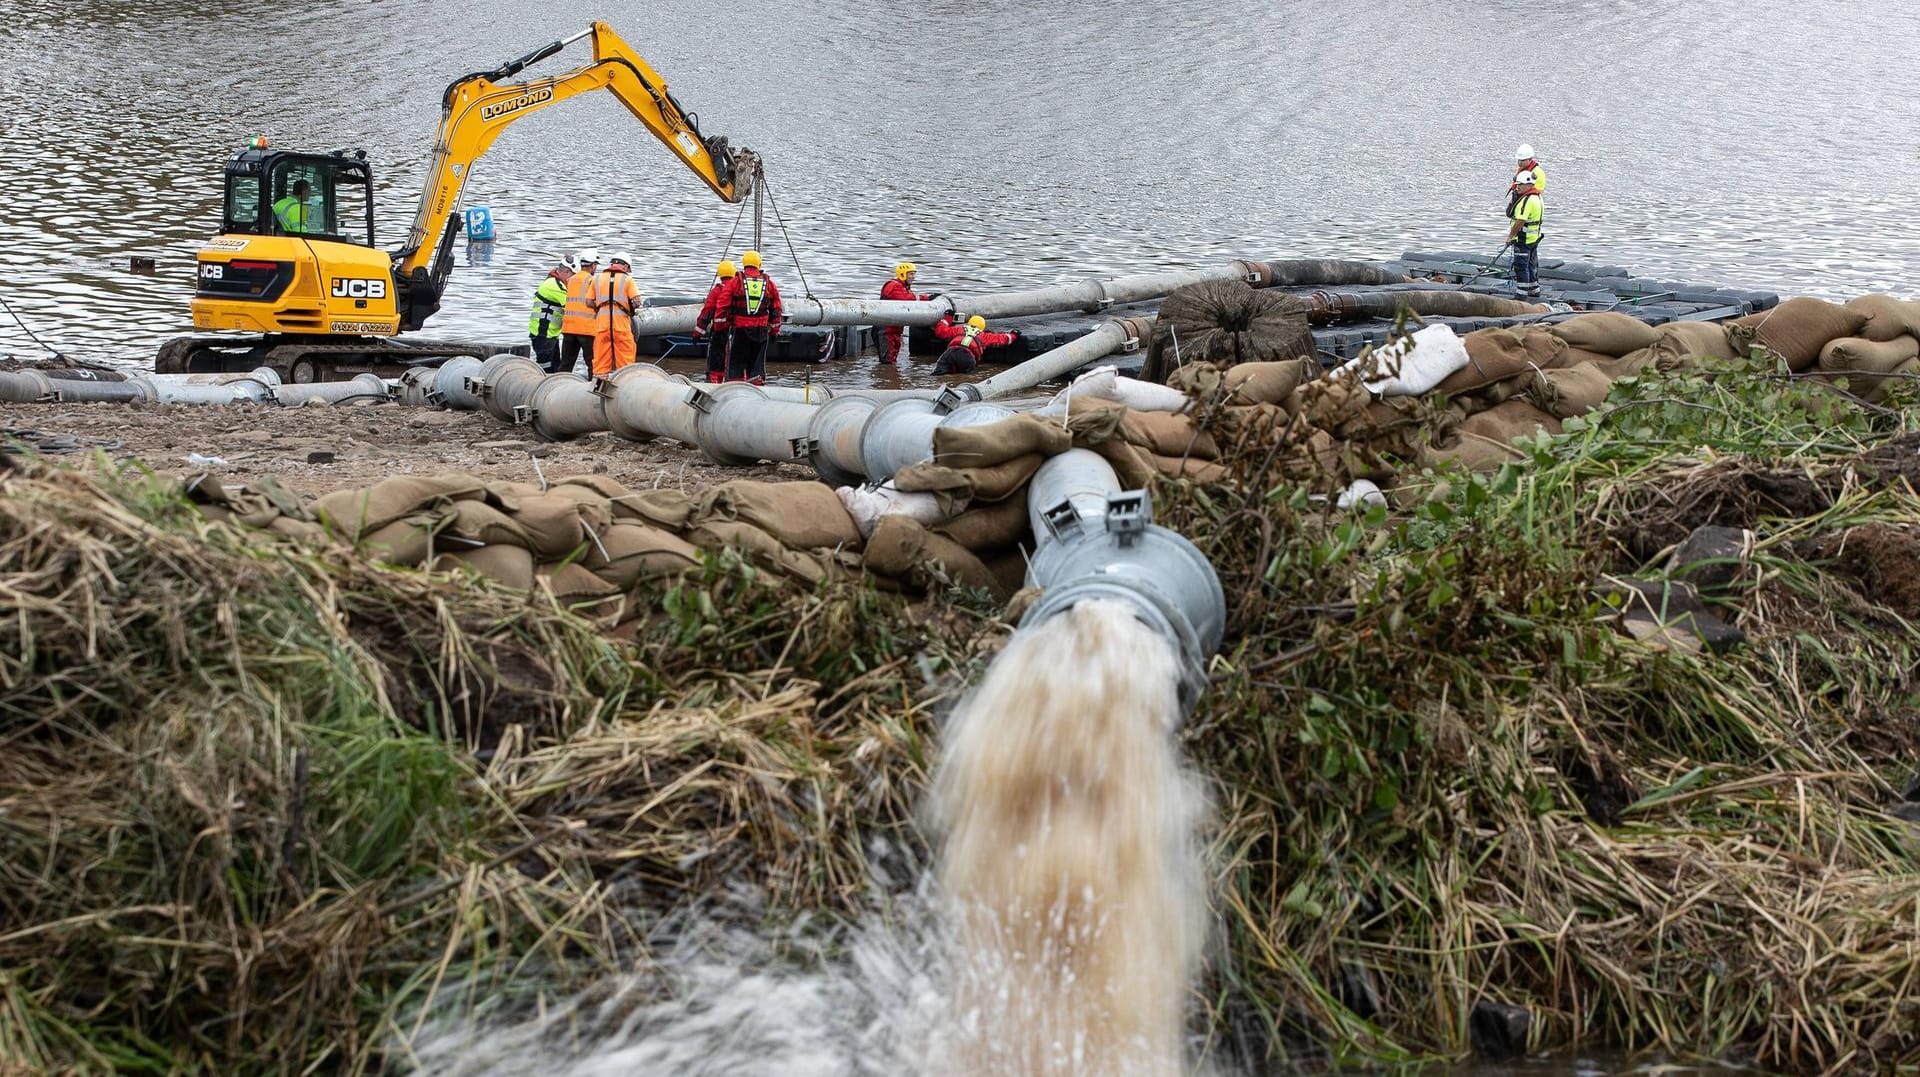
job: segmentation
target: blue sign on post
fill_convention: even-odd
[[[495,230],[490,208],[483,206],[467,208],[465,217],[467,237],[471,240],[488,241],[495,239]]]

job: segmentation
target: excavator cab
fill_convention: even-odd
[[[373,246],[372,172],[363,152],[338,151],[325,155],[269,151],[256,142],[230,159],[225,170],[225,193],[222,230],[224,234],[293,235]]]

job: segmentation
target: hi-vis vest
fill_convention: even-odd
[[[625,335],[631,332],[631,318],[638,300],[637,288],[627,273],[610,269],[602,271],[595,276],[590,294],[590,302],[594,312],[595,332],[604,324],[609,330]],[[623,316],[616,317],[615,311]]]
[[[564,314],[562,322],[562,331],[567,334],[590,335],[594,332],[594,317],[589,293],[597,274],[581,271],[575,273],[568,281]]]
[[[1522,197],[1518,202],[1512,214],[1513,220],[1523,223],[1519,241],[1526,244],[1536,244],[1542,236],[1543,202],[1539,194],[1530,194]]]
[[[742,312],[750,316],[760,314],[766,299],[766,278],[755,276],[743,277],[742,298]]]
[[[288,195],[275,202],[273,208],[277,220],[284,231],[291,234],[305,234],[311,232],[312,209],[308,204],[292,195]]]
[[[970,326],[968,326],[960,337],[956,338],[952,346],[961,347],[976,353],[985,349],[977,346],[978,338],[984,330]]]
[[[566,308],[567,294],[562,289],[558,280],[548,275],[536,289],[529,325],[529,336],[538,339],[546,339],[560,336],[562,319]]]

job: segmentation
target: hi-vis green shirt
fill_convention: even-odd
[[[1513,221],[1520,223],[1522,227],[1517,238],[1521,243],[1530,244],[1538,243],[1542,235],[1543,201],[1539,194],[1529,194],[1521,197],[1516,204],[1511,216]]]

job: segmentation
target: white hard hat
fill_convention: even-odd
[[[1513,182],[1515,186],[1527,186],[1534,184],[1534,175],[1532,171],[1528,170],[1522,170],[1515,175]]]
[[[1516,151],[1516,160],[1520,161],[1531,160],[1534,156],[1534,148],[1529,144],[1521,144]]]
[[[581,250],[575,260],[577,266],[583,266],[589,264],[598,264],[600,258],[598,250],[594,248],[589,248]]]

